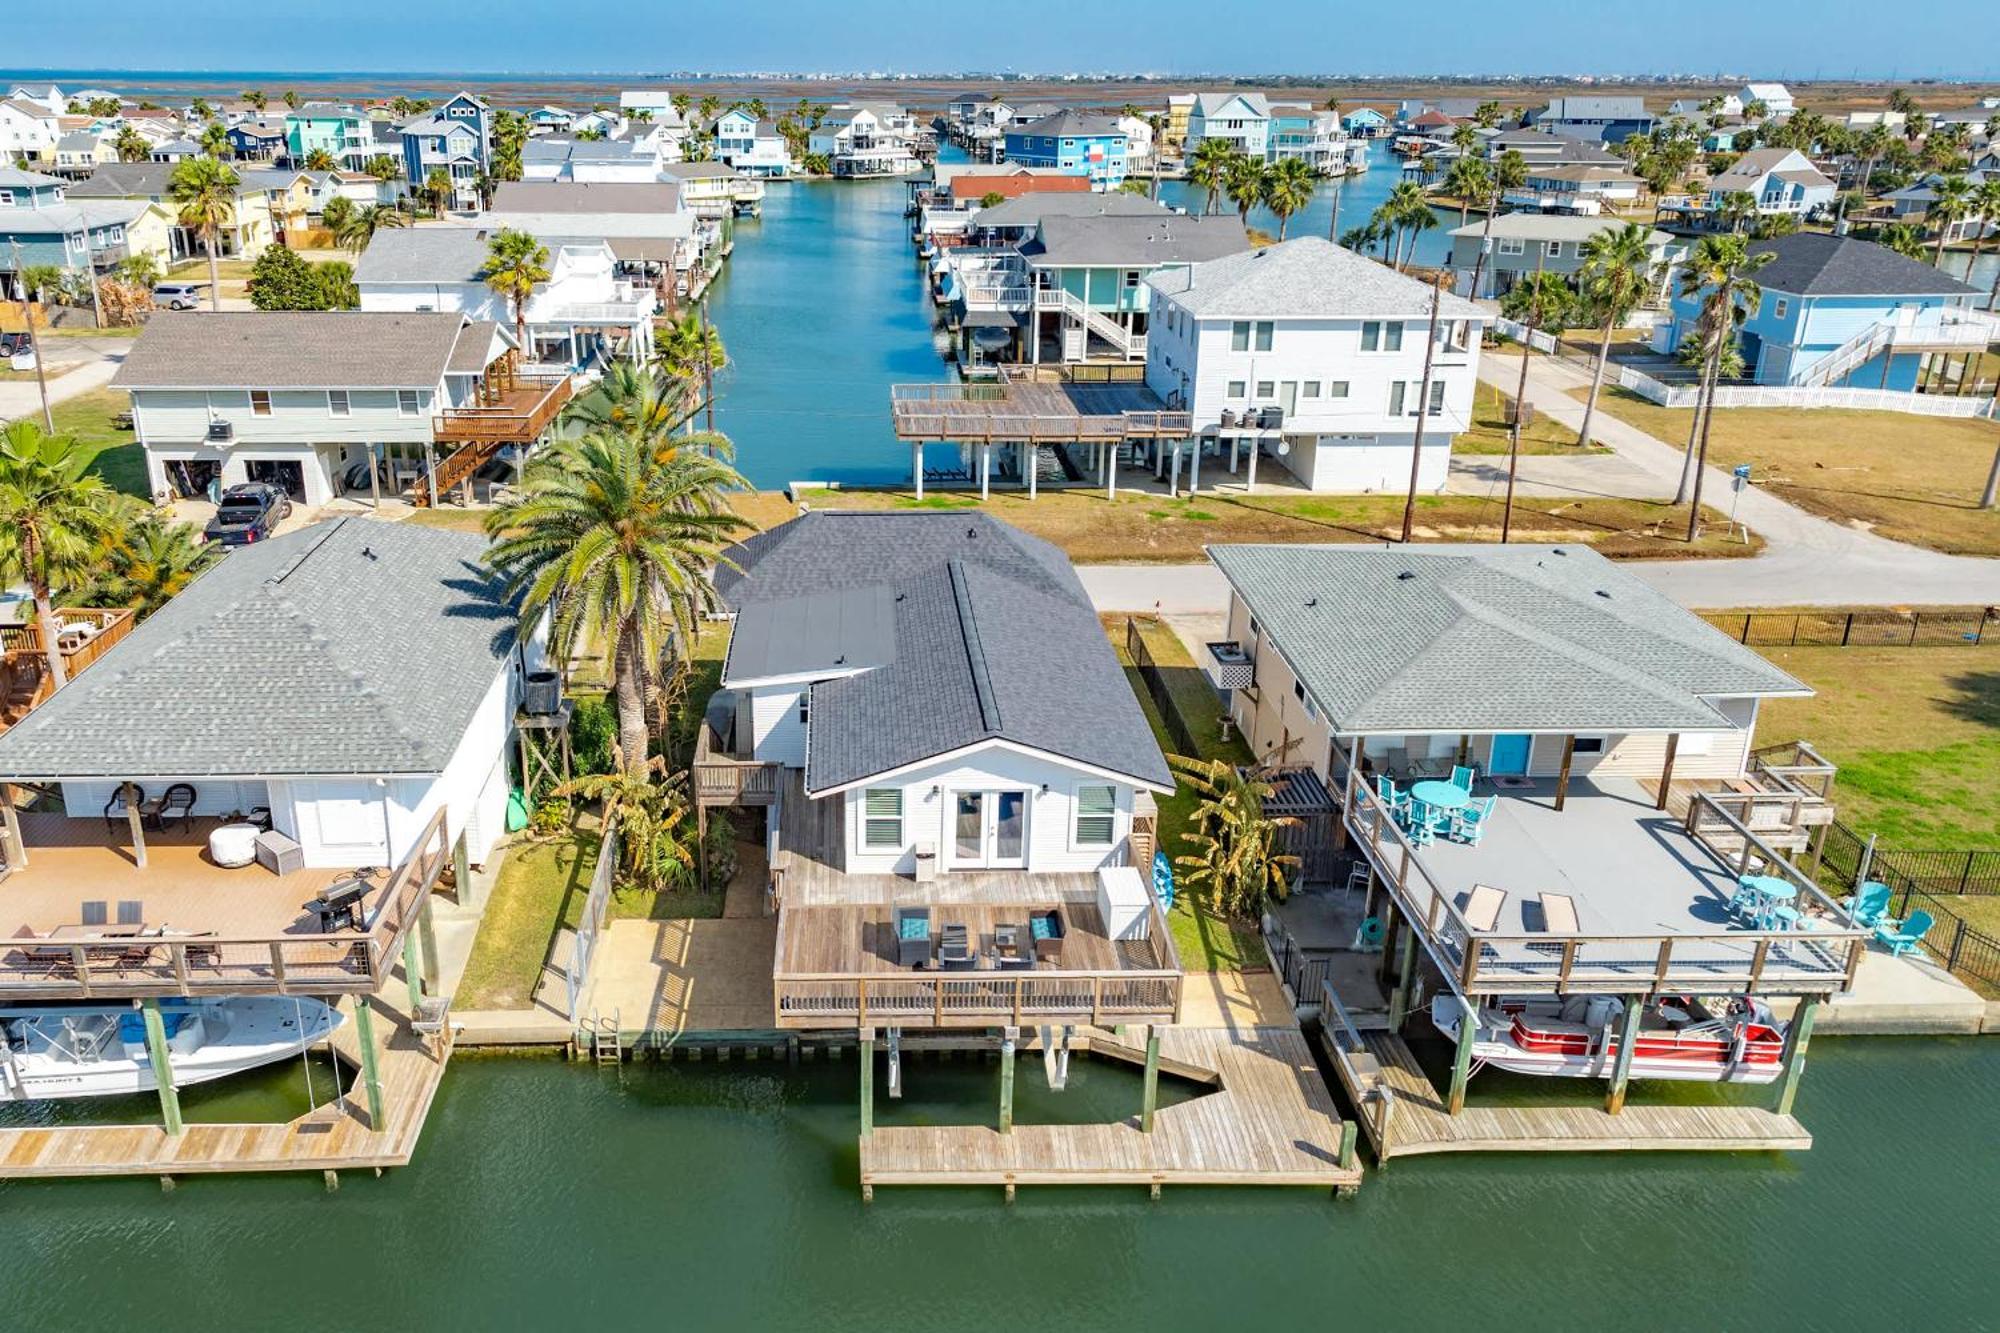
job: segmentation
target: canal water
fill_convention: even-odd
[[[533,1058],[455,1058],[412,1166],[324,1193],[317,1176],[187,1180],[169,1194],[149,1180],[0,1185],[0,1325],[21,1330],[437,1329],[556,1328],[1030,1330],[1477,1327],[1484,1329],[1993,1327],[1992,1224],[2000,1174],[1992,1107],[2000,1096],[2000,1041],[1825,1038],[1815,1044],[1798,1106],[1818,1145],[1796,1156],[1441,1157],[1399,1160],[1342,1202],[1311,1192],[1182,1188],[1151,1204],[1140,1189],[1024,1189],[1010,1208],[995,1190],[879,1190],[872,1205],[857,1197],[855,1064],[637,1064],[618,1072]],[[997,1079],[990,1064],[910,1062],[905,1102],[876,1101],[887,1122],[977,1121],[989,1113]],[[1022,1121],[1115,1114],[1135,1104],[1138,1082],[1128,1071],[1078,1062],[1069,1092],[1050,1095],[1030,1060],[1018,1079]]]

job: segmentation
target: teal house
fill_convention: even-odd
[[[1030,362],[1051,358],[1066,363],[1097,359],[1143,360],[1150,298],[1146,277],[1160,270],[1244,252],[1252,248],[1242,221],[1233,215],[1198,217],[1162,212],[1156,215],[1116,216],[1043,216],[1033,236],[1020,246],[1029,292],[1026,348]]]
[[[285,155],[292,166],[302,166],[316,151],[326,151],[341,167],[358,168],[375,149],[370,122],[356,108],[325,102],[307,102],[285,116]]]

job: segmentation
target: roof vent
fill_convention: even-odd
[[[978,532],[976,527],[969,526],[966,533],[968,539],[976,539]]]
[[[1552,548],[1552,554],[1558,556],[1565,556],[1568,554],[1566,550],[1557,546],[1556,548]]]
[[[1305,608],[1316,608],[1318,604],[1318,598],[1315,596],[1309,596],[1304,603]]]
[[[1409,581],[1416,578],[1414,571],[1409,570],[1405,570],[1398,573],[1396,577],[1398,581]]]
[[[1609,591],[1602,589],[1595,590],[1595,595],[1610,601],[1612,595]]]

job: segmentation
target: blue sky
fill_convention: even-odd
[[[14,5],[0,26],[0,64],[8,67],[585,73],[602,71],[767,69],[929,71],[966,68],[1178,73],[1752,73],[1775,77],[2000,77],[2000,48],[1978,37],[1980,3],[1864,0],[1692,0],[1646,5],[1605,0],[1539,0],[1520,6],[1485,0],[1440,0],[1388,5],[1305,0],[1081,0],[1021,7],[1034,21],[1009,21],[1006,5],[778,0],[562,6],[516,0],[206,0],[188,7],[113,0],[82,6],[43,2]]]

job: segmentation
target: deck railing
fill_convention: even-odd
[[[565,373],[555,377],[520,375],[516,382],[522,388],[537,386],[542,390],[533,400],[488,406],[478,404],[447,408],[433,417],[433,435],[438,442],[533,442],[554,420],[575,392],[575,378]]]
[[[1729,795],[1695,792],[1686,818],[1689,836],[1720,863],[1738,872],[1778,876],[1793,883],[1801,916],[1815,922],[1812,928],[1790,931],[1724,930],[1680,932],[1516,931],[1474,929],[1371,787],[1356,782],[1350,788],[1347,828],[1410,921],[1418,927],[1435,961],[1461,993],[1719,993],[1832,994],[1850,989],[1869,938],[1814,882],[1728,807]],[[1601,873],[1615,878],[1620,868],[1607,864]]]
[[[56,608],[55,615],[60,626],[58,642],[65,668],[72,675],[93,663],[130,632],[136,620],[136,612],[130,608]],[[24,655],[42,657],[47,650],[43,627],[38,621],[15,626],[0,627],[0,649],[8,656]]]
[[[968,1027],[1049,1023],[1087,1023],[1102,1026],[1131,1022],[1178,1022],[1184,979],[1165,917],[1155,901],[1149,908],[1149,935],[1159,965],[1153,968],[976,970],[953,971],[774,973],[774,1006],[780,1028],[883,1025],[918,1027]],[[781,910],[778,954],[783,959],[787,922]]]
[[[123,936],[111,934],[0,942],[0,1001],[55,1000],[249,994],[373,994],[388,982],[402,941],[451,857],[443,808],[430,819],[410,855],[393,871],[360,932],[307,933],[270,936],[226,936],[210,934]]]
[[[697,801],[704,806],[769,805],[776,801],[780,765],[770,762],[738,759],[716,752],[712,730],[703,724],[699,729],[695,757],[692,765],[693,785]]]

